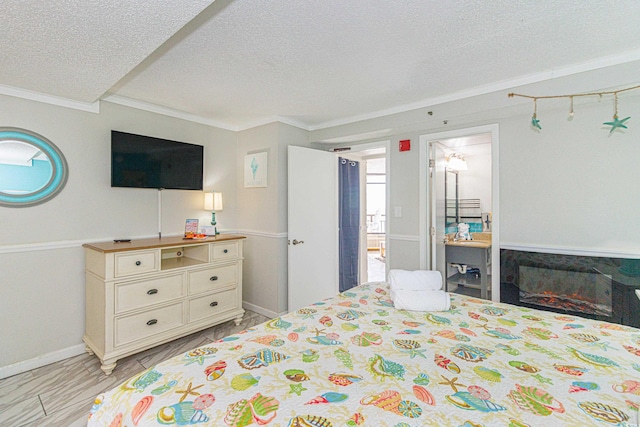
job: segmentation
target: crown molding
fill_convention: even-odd
[[[266,118],[255,121],[250,122],[237,128],[238,131],[242,131],[277,122],[291,126],[299,128],[306,131],[310,131],[311,129],[309,126],[299,121],[291,119],[286,117],[278,116],[272,116]]]
[[[423,100],[413,103],[398,106],[375,112],[321,123],[317,125],[309,126],[309,131],[314,131],[386,116],[429,107],[481,95],[512,89],[516,87],[552,80],[557,78],[564,77],[640,60],[640,49],[628,52],[600,58],[556,69],[528,75],[485,85],[475,87],[465,90]]]
[[[237,125],[233,125],[216,120],[170,108],[113,94],[108,95],[92,103],[83,102],[0,84],[0,94],[41,102],[73,109],[95,113],[100,113],[100,101],[108,102],[210,126],[232,131],[242,131],[272,123],[278,122],[305,130],[310,132],[377,118],[433,106],[477,96],[508,90],[521,86],[537,83],[636,61],[640,61],[640,48],[625,53],[599,58],[581,63],[542,72],[471,88],[461,91],[443,95],[370,113],[343,118],[312,125],[285,116],[271,116]]]
[[[100,105],[98,101],[91,103],[84,102],[42,93],[23,89],[5,85],[0,85],[0,94],[20,98],[39,102],[63,107],[87,112],[96,113],[96,114],[100,112]]]
[[[125,106],[145,111],[185,120],[197,123],[220,128],[232,131],[238,131],[237,127],[198,115],[184,112],[176,109],[165,107],[155,104],[150,103],[112,94],[100,99],[103,101]]]

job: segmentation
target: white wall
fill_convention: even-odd
[[[609,135],[600,123],[611,119],[611,102],[587,102],[577,105],[574,120],[568,123],[565,106],[537,106],[543,129],[540,133],[529,129],[530,112],[519,108],[477,110],[477,100],[463,100],[435,106],[433,118],[421,109],[311,132],[278,123],[235,133],[103,102],[100,115],[0,95],[0,115],[4,125],[30,129],[52,140],[66,156],[70,169],[69,182],[60,195],[43,205],[20,209],[0,208],[0,343],[0,367],[80,346],[84,325],[84,287],[81,242],[150,235],[157,234],[157,194],[154,190],[112,189],[109,185],[109,130],[114,129],[203,144],[206,155],[205,187],[225,193],[225,210],[217,215],[220,228],[247,232],[244,301],[270,314],[286,310],[286,146],[390,128],[391,149],[388,173],[391,196],[388,223],[389,240],[388,257],[390,268],[419,268],[419,135],[497,123],[500,130],[499,154],[500,186],[500,245],[574,249],[640,257],[640,241],[634,232],[640,209],[640,198],[633,193],[639,182],[637,161],[640,157],[640,127],[633,119],[640,117],[640,96],[627,94],[620,100],[620,116],[630,116],[629,129]],[[185,218],[197,217],[209,222],[210,214],[201,210],[202,192],[163,191],[163,234],[182,233]],[[243,158],[248,151],[269,149],[269,186],[265,189],[244,189],[242,180]],[[412,151],[398,152],[398,140],[411,139]],[[572,90],[559,80],[553,82],[562,93]],[[394,216],[394,207],[401,207],[401,217]]]
[[[385,129],[413,129],[391,134],[391,158],[388,174],[391,184],[391,203],[388,224],[391,239],[388,262],[391,268],[419,268],[418,243],[419,230],[418,211],[419,161],[418,139],[420,135],[493,124],[499,124],[500,230],[500,247],[521,247],[607,254],[640,258],[640,241],[634,232],[640,210],[640,197],[635,197],[634,190],[640,182],[636,160],[640,158],[640,125],[634,125],[633,118],[640,117],[640,95],[626,94],[620,104],[620,117],[632,116],[625,131],[611,134],[601,123],[611,120],[613,102],[593,100],[581,102],[572,121],[567,121],[567,106],[554,104],[550,107],[539,102],[538,113],[543,129],[539,132],[530,129],[531,111],[524,113],[522,108],[488,110],[473,114],[468,99],[430,108],[452,116],[448,123],[427,119],[426,109],[412,111],[316,131],[309,136],[312,141],[339,137]],[[411,139],[413,148],[408,152],[398,152],[398,140]],[[402,207],[402,218],[394,217],[395,206]]]
[[[490,212],[492,208],[491,179],[491,153],[486,154],[466,155],[465,158],[467,162],[468,170],[459,171],[458,175],[459,179],[459,199],[480,199],[481,203],[481,212]]]
[[[113,129],[205,145],[205,189],[215,189],[225,194],[225,210],[219,214],[219,225],[224,229],[235,229],[237,205],[235,196],[236,180],[235,148],[237,135],[233,132],[103,102],[99,114],[91,113],[0,95],[0,114],[2,125],[28,129],[45,136],[60,148],[69,163],[69,177],[66,187],[58,196],[44,204],[26,208],[0,207],[0,275],[0,368],[57,353],[77,352],[84,332],[84,262],[81,243],[127,237],[154,236],[158,231],[157,206],[157,190],[110,188],[110,133]],[[185,218],[199,218],[203,221],[210,221],[210,214],[202,210],[202,192],[165,190],[163,194],[162,225],[163,234],[182,234]]]
[[[527,129],[530,116],[521,115],[500,122],[500,210],[502,243],[512,245],[573,248],[614,253],[626,253],[640,257],[640,241],[636,236],[640,199],[636,193],[640,178],[638,167],[640,155],[640,124],[632,118],[640,118],[640,96],[626,96],[620,104],[621,117],[631,116],[626,131],[610,133],[601,123],[612,120],[612,102],[592,102],[579,106],[572,121],[568,122],[566,107],[538,114],[543,128],[539,133]]]
[[[242,292],[246,307],[269,316],[275,316],[287,310],[287,145],[308,145],[306,131],[280,123],[272,123],[243,131],[238,134],[237,160],[238,175],[237,179],[238,209],[237,222],[239,231],[248,237],[246,243],[244,271],[245,286]],[[258,151],[268,151],[268,186],[264,188],[244,188],[244,159],[247,154]]]

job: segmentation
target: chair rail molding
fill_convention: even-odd
[[[388,234],[388,238],[391,240],[408,241],[416,242],[420,242],[420,236],[414,235],[404,235],[392,234]]]

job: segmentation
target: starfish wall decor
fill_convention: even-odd
[[[539,131],[543,129],[540,124],[540,120],[537,115],[537,101],[540,99],[565,98],[569,98],[570,100],[569,119],[572,119],[574,115],[574,97],[583,97],[596,96],[601,97],[607,95],[613,95],[614,99],[614,113],[612,121],[608,121],[603,123],[604,126],[610,126],[609,135],[611,135],[616,129],[620,130],[627,129],[626,123],[630,118],[630,116],[620,119],[618,115],[618,94],[623,92],[640,89],[640,85],[635,86],[615,91],[609,91],[586,93],[561,95],[541,96],[535,96],[513,93],[509,93],[508,97],[521,97],[533,99],[534,103],[534,111],[530,122],[532,129]]]

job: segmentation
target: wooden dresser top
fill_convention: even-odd
[[[96,242],[83,244],[82,247],[105,253],[137,250],[159,248],[175,246],[184,246],[198,244],[242,239],[246,238],[245,236],[229,234],[220,234],[216,236],[211,236],[204,239],[186,239],[180,236],[173,236],[158,238],[139,239],[128,242],[115,243],[114,241]]]

